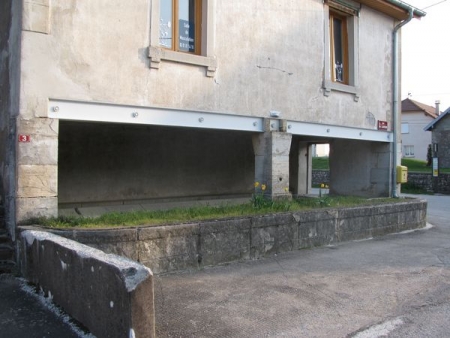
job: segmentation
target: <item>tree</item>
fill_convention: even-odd
[[[431,166],[432,162],[432,146],[433,145],[429,144],[427,150],[427,164],[426,164],[427,166]]]

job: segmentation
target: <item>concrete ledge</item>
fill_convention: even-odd
[[[282,252],[322,246],[340,242],[374,237],[405,230],[425,227],[427,202],[422,200],[407,199],[400,203],[348,208],[333,208],[313,210],[301,212],[290,212],[251,217],[206,221],[193,224],[172,225],[104,230],[50,230],[62,236],[74,239],[108,252],[132,258],[151,268],[154,273],[161,273],[180,270],[193,269],[239,260],[257,259]]]
[[[18,247],[21,273],[28,280],[39,287],[71,316],[85,326],[97,337],[155,337],[153,279],[152,271],[144,266],[127,258],[109,254],[93,248],[48,232],[28,230],[21,232],[18,242]],[[104,241],[113,245],[108,239],[113,232],[109,232]],[[117,231],[118,239],[123,232]],[[98,239],[94,232],[93,237]]]

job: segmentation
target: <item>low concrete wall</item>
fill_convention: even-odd
[[[340,242],[373,237],[410,229],[420,228],[426,226],[426,214],[427,202],[413,199],[400,203],[337,209],[327,209],[266,215],[262,216],[200,222],[202,223],[103,230],[51,230],[60,235],[112,253],[125,256],[138,261],[151,268],[154,273],[159,273],[207,266],[239,260],[256,259],[277,253],[332,244]]]
[[[38,286],[70,315],[85,326],[97,337],[155,337],[153,279],[152,272],[146,267],[123,257],[105,254],[104,252],[47,232],[27,230],[21,233],[18,242],[21,272],[24,277]]]

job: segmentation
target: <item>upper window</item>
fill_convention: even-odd
[[[159,69],[161,64],[164,60],[191,65],[205,67],[207,76],[213,77],[217,68],[217,61],[213,54],[214,36],[215,0],[151,0],[151,28],[149,52],[150,64],[150,68]]]
[[[349,84],[349,72],[348,49],[347,20],[346,16],[339,13],[330,11],[330,16],[329,20],[330,24],[330,45],[332,80],[339,83]]]
[[[160,0],[159,43],[161,47],[180,52],[186,52],[201,55],[201,38],[202,16],[202,0]]]
[[[409,124],[407,123],[402,123],[401,126],[401,133],[404,134],[408,134],[409,132]]]
[[[331,0],[325,0],[325,7],[326,12],[325,19],[325,51],[326,55],[325,59],[324,86],[324,95],[328,96],[333,90],[355,94],[355,101],[359,100],[357,83],[358,77],[358,52],[359,44],[358,37],[359,17],[360,4],[350,0],[343,1]]]

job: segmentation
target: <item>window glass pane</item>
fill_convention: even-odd
[[[173,16],[173,11],[172,0],[160,0],[160,45],[167,48],[172,48],[173,32],[173,24],[172,20]]]
[[[343,42],[343,22],[341,19],[333,17],[333,35],[334,47],[333,45],[334,50],[335,70],[335,75],[336,81],[342,82],[344,81],[343,56],[343,48],[342,50]]]
[[[178,50],[188,52],[195,52],[195,0],[179,0],[179,11],[178,15],[179,27],[179,43]]]
[[[406,134],[409,133],[409,124],[407,123],[402,123],[401,126],[401,132],[402,134]]]

